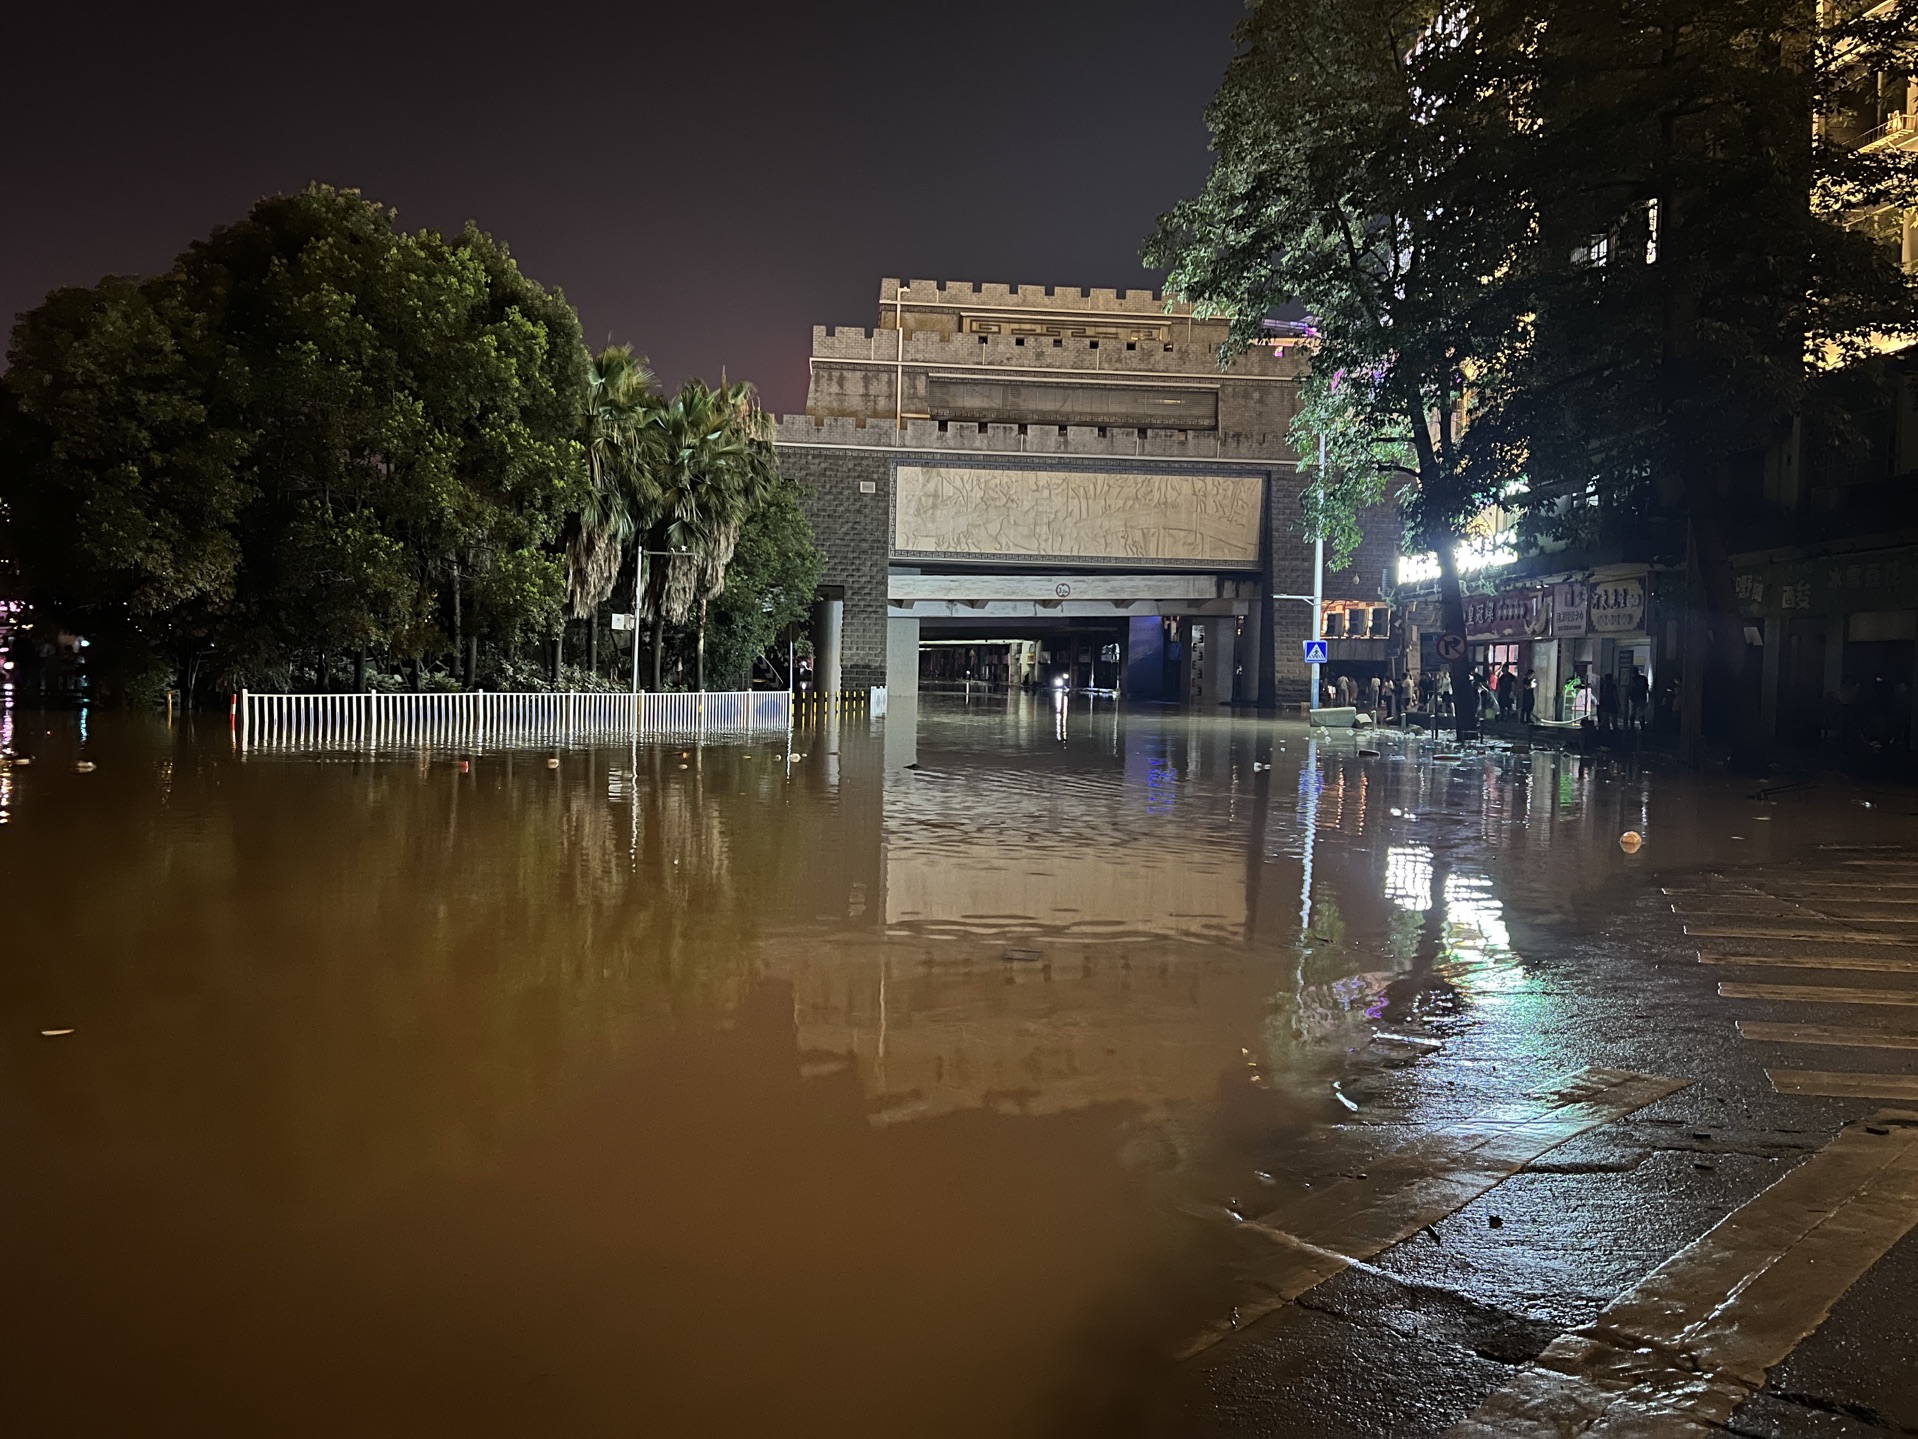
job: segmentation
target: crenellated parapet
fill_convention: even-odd
[[[1161,292],[1150,290],[1122,290],[1029,284],[1025,285],[915,279],[905,282],[889,277],[881,280],[880,299],[882,306],[942,305],[991,309],[1037,309],[1049,311],[1077,311],[1105,315],[1190,315],[1191,305],[1175,300],[1169,304]]]
[[[986,367],[1080,374],[1111,373],[1278,379],[1301,379],[1309,366],[1309,341],[1297,340],[1278,345],[1256,345],[1235,358],[1229,369],[1221,371],[1217,362],[1217,336],[1191,339],[1175,327],[1168,340],[1142,341],[908,329],[813,326],[812,357],[815,362],[902,364],[909,367]]]
[[[1297,456],[1285,434],[1241,434],[1149,428],[968,423],[912,419],[899,428],[889,419],[866,422],[856,418],[786,415],[778,420],[777,443],[782,446],[876,449],[901,452],[1023,454],[1060,457],[1140,458],[1241,461],[1270,467],[1296,465]]]

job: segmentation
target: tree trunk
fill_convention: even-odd
[[[1438,538],[1436,546],[1440,567],[1439,584],[1441,609],[1445,632],[1465,637],[1466,632],[1462,588],[1457,569],[1455,537],[1444,535]],[[1475,737],[1478,732],[1479,697],[1473,679],[1468,647],[1458,659],[1448,662],[1452,683],[1455,732],[1461,742]]]
[[[463,609],[458,566],[454,566],[452,572],[453,645],[455,660],[456,678],[464,651],[463,618]]]
[[[656,692],[662,689],[663,643],[663,615],[655,612],[651,640],[653,677],[652,688]]]
[[[316,688],[321,692],[327,692],[330,688],[330,670],[329,655],[323,651],[318,655],[316,667]]]
[[[554,638],[552,644],[552,654],[551,677],[552,685],[556,689],[561,685],[563,678],[564,650],[565,635],[563,622],[562,629]]]
[[[588,673],[598,676],[598,642],[597,609],[587,617],[586,623],[588,628]]]
[[[703,596],[700,600],[696,630],[696,689],[702,693],[706,688],[704,660],[707,607],[707,601]]]
[[[364,693],[367,689],[367,651],[365,646],[361,646],[355,651],[354,666],[354,689],[356,693]]]
[[[478,635],[468,635],[465,660],[466,684],[469,689],[476,688],[478,681]]]

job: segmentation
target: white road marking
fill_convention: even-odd
[[[1691,1081],[1591,1066],[1544,1090],[1424,1135],[1367,1164],[1363,1178],[1348,1176],[1236,1228],[1255,1242],[1242,1277],[1244,1291],[1231,1317],[1206,1327],[1179,1355],[1189,1358],[1279,1308],[1350,1265],[1367,1260],[1460,1209],[1540,1155],[1580,1133],[1619,1118],[1686,1086]]]
[[[1918,1006],[1918,990],[1891,990],[1841,986],[1821,986],[1735,982],[1720,982],[1719,992],[1722,997],[1816,1003]]]
[[[1911,936],[1857,931],[1835,932],[1831,929],[1795,928],[1764,928],[1748,925],[1723,926],[1719,925],[1694,926],[1688,924],[1683,929],[1688,936],[1707,938],[1775,939],[1802,942],[1847,943],[1912,947]]]
[[[1918,1076],[1875,1073],[1768,1069],[1767,1073],[1776,1092],[1784,1094],[1911,1101],[1918,1100]]]
[[[1918,1222],[1918,1113],[1890,1110],[1843,1131],[1836,1139],[1607,1306],[1594,1323],[1561,1336],[1507,1386],[1488,1397],[1473,1415],[1447,1431],[1447,1439],[1573,1439],[1577,1436],[1720,1436],[1736,1408],[1764,1385],[1766,1373],[1821,1324],[1846,1290]]]
[[[1810,954],[1762,955],[1701,951],[1698,957],[1701,964],[1723,966],[1760,966],[1861,972],[1918,973],[1918,957],[1870,954],[1852,955],[1814,955]]]
[[[1918,1049],[1918,1034],[1861,1027],[1828,1026],[1739,1020],[1736,1025],[1742,1038],[1753,1041],[1810,1045],[1869,1048]]]

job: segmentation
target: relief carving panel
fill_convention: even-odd
[[[956,466],[901,465],[896,471],[894,548],[896,552],[956,555],[1014,555],[1217,564],[1250,569],[1258,564],[1262,480],[1259,476],[1026,471]]]

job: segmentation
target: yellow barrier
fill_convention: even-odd
[[[871,708],[871,690],[841,690],[826,692],[814,691],[796,692],[793,697],[793,713],[795,723],[818,720],[833,714],[841,715],[865,712]]]

